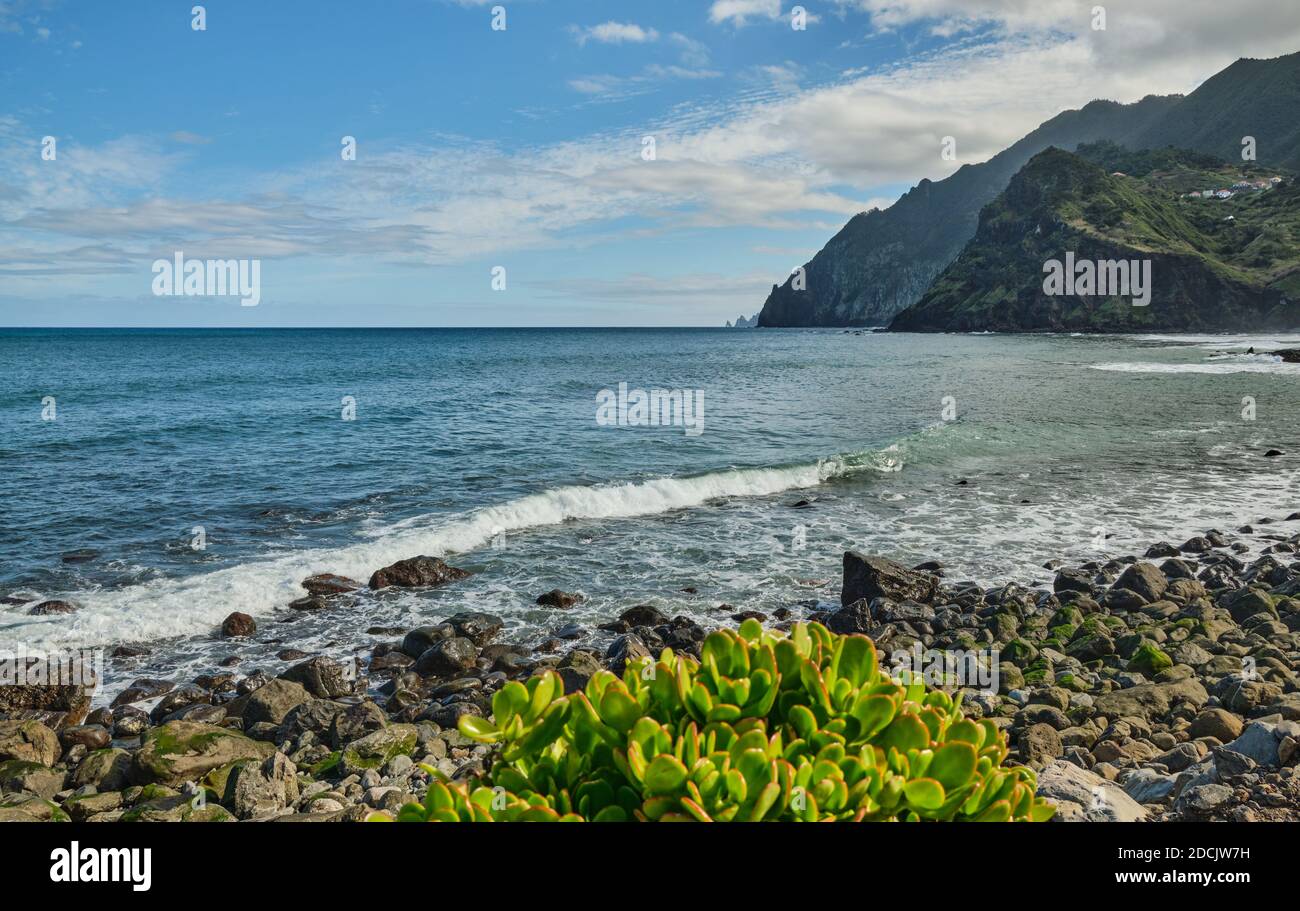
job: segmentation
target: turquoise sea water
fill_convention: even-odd
[[[593,624],[639,602],[707,619],[721,603],[763,610],[810,599],[837,599],[840,554],[849,547],[912,561],[941,559],[950,578],[1047,582],[1046,559],[1085,560],[1300,509],[1300,367],[1246,351],[1300,346],[1293,338],[937,336],[753,330],[0,330],[0,594],[63,598],[80,605],[76,614],[32,618],[24,605],[0,605],[0,651],[152,642],[154,670],[205,669],[231,648],[211,636],[224,615],[241,609],[265,624],[289,618],[263,665],[273,670],[275,645],[348,652],[370,647],[369,626],[411,626],[462,609],[488,610],[507,618],[513,638],[537,643],[563,622]],[[438,591],[390,593],[347,610],[301,615],[284,610],[310,572],[333,571],[363,579],[382,565],[425,552],[476,572],[472,579]],[[600,426],[597,393],[620,385],[703,392],[703,429]],[[561,614],[532,604],[537,594],[555,587],[587,594],[586,604]],[[342,419],[347,396],[355,400],[355,420]],[[1243,419],[1246,397],[1254,400],[1254,420]],[[191,547],[201,526],[207,547]]]

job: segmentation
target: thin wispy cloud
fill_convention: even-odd
[[[571,31],[579,45],[584,45],[591,41],[606,44],[640,44],[651,43],[659,40],[659,34],[654,28],[647,28],[631,23],[609,21],[598,25],[586,27],[572,26]]]

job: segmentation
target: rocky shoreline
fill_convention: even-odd
[[[777,629],[805,619],[873,638],[882,655],[918,649],[995,655],[997,687],[962,689],[966,713],[990,719],[1008,735],[1012,759],[1038,771],[1039,794],[1058,804],[1058,820],[1298,820],[1300,809],[1300,533],[1279,533],[1273,526],[1300,520],[1298,513],[1224,533],[1210,531],[1180,544],[1156,543],[1143,554],[1061,568],[1050,586],[1034,589],[1011,584],[990,588],[947,578],[938,562],[907,568],[884,558],[845,553],[840,608],[804,601],[765,615],[718,606],[732,626],[751,616]],[[461,714],[490,714],[490,696],[508,681],[553,668],[572,692],[603,667],[620,673],[627,661],[668,648],[695,656],[708,630],[688,617],[667,617],[653,605],[640,605],[599,628],[615,638],[607,648],[592,648],[593,632],[571,623],[536,648],[501,641],[502,619],[482,612],[460,612],[433,626],[369,631],[382,639],[362,662],[308,654],[277,677],[241,667],[237,645],[258,635],[253,617],[232,613],[220,630],[237,652],[212,671],[188,681],[139,678],[105,706],[92,709],[93,686],[37,682],[38,662],[24,664],[25,682],[0,684],[0,821],[361,821],[375,814],[392,816],[401,805],[424,794],[432,768],[453,781],[477,776],[490,764],[493,748],[467,740],[455,728]],[[469,574],[434,557],[416,557],[376,571],[371,588],[450,586]],[[325,610],[344,602],[363,585],[338,575],[306,579],[294,610]],[[582,596],[554,590],[536,600],[560,616]],[[131,660],[131,649],[119,649],[113,660]]]

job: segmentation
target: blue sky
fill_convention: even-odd
[[[560,325],[713,325],[759,309],[770,285],[808,258],[856,211],[887,205],[919,178],[940,179],[964,162],[982,161],[1059,111],[1102,96],[1130,102],[1148,93],[1187,91],[1238,56],[1271,56],[1300,49],[1300,18],[1281,2],[1248,2],[1233,9],[1200,0],[1154,0],[1113,5],[1106,30],[1092,28],[1092,3],[1063,0],[845,0],[805,3],[807,28],[794,30],[786,0],[586,0],[377,0],[372,3],[220,0],[205,4],[206,30],[192,29],[191,1],[0,0],[0,325]],[[234,297],[155,297],[152,262],[181,250],[187,257],[259,259],[262,303],[246,308]],[[340,159],[342,137],[356,138],[356,161]],[[944,136],[956,137],[957,161],[941,158]],[[505,31],[490,27],[497,4],[506,9]],[[493,268],[505,268],[506,290],[492,290]],[[40,156],[45,136],[56,138],[54,161]],[[641,156],[645,136],[655,137],[655,160]]]

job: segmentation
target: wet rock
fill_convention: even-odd
[[[1069,593],[1076,593],[1084,595],[1092,595],[1096,589],[1092,574],[1078,569],[1062,569],[1056,574],[1053,584],[1053,591],[1060,596]],[[1063,603],[1066,598],[1062,598]]]
[[[869,602],[878,597],[897,602],[909,601],[928,602],[934,594],[938,580],[931,574],[910,570],[898,563],[883,557],[867,556],[851,551],[845,551],[843,559],[843,579],[840,605],[846,606],[864,599]]]
[[[34,616],[70,614],[74,613],[78,610],[77,606],[69,602],[58,600],[47,600],[34,606],[29,609],[28,614]]]
[[[610,646],[606,654],[606,661],[611,671],[621,676],[628,662],[640,660],[651,656],[651,652],[642,639],[634,633],[627,633],[617,637]]]
[[[247,614],[239,612],[233,612],[223,620],[221,628],[222,636],[227,638],[246,637],[253,635],[258,627],[252,617]]]
[[[874,626],[874,621],[871,614],[870,602],[863,600],[858,600],[831,613],[826,621],[827,628],[836,633],[843,634],[867,634]]]
[[[406,588],[442,586],[469,577],[472,573],[449,565],[439,558],[419,556],[394,563],[375,572],[369,580],[369,588],[376,590],[388,587],[401,587]]]
[[[469,669],[474,667],[479,653],[473,642],[467,638],[458,636],[437,643],[425,651],[416,661],[412,667],[414,671],[422,676],[444,677],[458,675]]]
[[[115,708],[119,706],[149,700],[165,694],[175,688],[175,684],[170,681],[150,678],[139,678],[134,681],[125,689],[120,692],[111,702],[111,707]]]
[[[442,641],[456,636],[456,630],[450,623],[444,623],[433,626],[425,626],[414,629],[408,632],[403,639],[401,646],[401,651],[412,658],[417,658],[434,645]]]
[[[190,683],[167,692],[152,710],[149,717],[155,724],[159,723],[168,716],[182,709],[199,704],[210,704],[212,700],[210,692]]]
[[[126,659],[145,656],[150,653],[149,649],[141,646],[119,645],[113,649],[110,653],[109,657],[115,659]]]
[[[114,737],[121,738],[127,738],[142,735],[149,726],[149,718],[147,713],[134,706],[127,705],[119,707],[113,710],[112,732]]]
[[[504,627],[504,620],[498,616],[476,611],[457,612],[443,622],[452,626],[456,636],[468,639],[477,647],[481,648],[489,643]]]
[[[1162,572],[1152,563],[1138,562],[1127,567],[1115,582],[1115,587],[1133,591],[1147,602],[1153,602],[1161,599],[1168,585],[1168,581]]]
[[[290,668],[280,675],[281,679],[299,683],[313,696],[329,699],[350,695],[354,692],[357,678],[355,666],[342,664],[327,657],[316,657]]]
[[[312,595],[327,596],[352,592],[363,588],[361,583],[346,577],[330,573],[323,573],[309,577],[301,582],[301,586]]]
[[[558,589],[554,589],[537,597],[536,604],[560,609],[568,608],[585,601],[584,595],[568,593]]]
[[[658,609],[651,605],[636,605],[622,612],[613,631],[620,632],[627,632],[636,627],[655,627],[668,622],[668,618]]]

